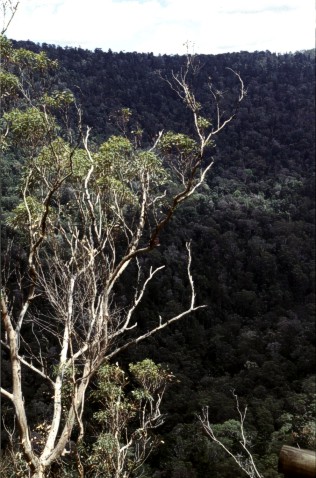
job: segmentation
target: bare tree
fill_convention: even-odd
[[[187,244],[188,261],[187,279],[190,296],[184,310],[177,315],[167,318],[157,317],[157,324],[142,333],[134,319],[135,311],[142,299],[149,283],[165,267],[149,268],[146,255],[158,246],[161,233],[171,219],[177,207],[200,187],[213,163],[207,148],[219,132],[233,119],[235,112],[222,119],[217,96],[210,90],[217,111],[216,126],[199,116],[200,109],[187,81],[194,64],[191,57],[180,75],[173,74],[170,83],[192,113],[197,139],[173,133],[159,134],[154,145],[146,150],[140,150],[125,136],[112,137],[97,147],[90,140],[90,128],[84,129],[79,118],[77,140],[72,142],[73,133],[60,132],[53,111],[65,109],[73,103],[73,97],[66,93],[45,94],[34,101],[31,96],[29,83],[22,87],[28,76],[24,73],[16,82],[20,100],[4,113],[2,136],[5,149],[19,144],[27,159],[21,186],[21,202],[7,220],[7,225],[18,234],[24,245],[26,264],[16,261],[5,260],[1,296],[1,311],[3,327],[2,345],[10,354],[12,385],[8,390],[1,387],[1,393],[14,407],[22,452],[34,478],[43,478],[53,463],[62,455],[76,425],[80,431],[78,441],[82,440],[84,433],[83,415],[87,389],[91,379],[101,366],[130,346],[136,344],[204,306],[196,304],[196,294],[191,273],[191,247]],[[27,368],[51,388],[51,406],[47,412],[45,431],[40,449],[35,449],[23,394],[23,374]],[[124,303],[117,294],[117,286],[128,279],[134,289],[128,292],[129,303]],[[6,73],[10,75],[10,63],[21,61],[6,40]],[[49,64],[45,56],[31,53],[34,65],[42,72]],[[47,355],[47,343],[57,348],[56,363],[52,366]],[[240,86],[238,103],[246,93],[240,76],[235,72]]]
[[[240,408],[239,400],[237,395],[233,390],[233,394],[236,402],[236,407],[239,417],[239,443],[241,447],[241,453],[235,453],[229,449],[221,439],[215,434],[214,428],[209,420],[208,406],[204,408],[201,415],[197,416],[207,436],[224,450],[250,478],[264,478],[258,470],[254,461],[254,459],[250,449],[251,445],[246,433],[244,425],[247,411],[247,405],[243,411]]]

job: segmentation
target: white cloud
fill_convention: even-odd
[[[114,51],[120,50],[174,54],[186,52],[183,44],[187,41],[193,42],[197,52],[206,53],[247,50],[295,51],[301,49],[314,47],[314,28],[315,8],[312,0],[91,0],[21,0],[18,12],[8,31],[8,36],[13,38],[71,46],[79,46],[90,49],[101,48],[106,51],[110,48]]]

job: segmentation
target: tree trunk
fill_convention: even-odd
[[[285,444],[280,451],[278,469],[279,472],[283,473],[285,478],[316,478],[316,454],[314,451],[292,447]]]
[[[31,476],[33,477],[31,478],[45,478],[45,470],[41,465],[41,467],[35,470]]]

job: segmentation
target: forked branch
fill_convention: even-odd
[[[187,243],[186,246],[188,253],[188,261],[187,272],[190,285],[191,293],[190,304],[188,308],[184,311],[177,315],[165,321],[159,316],[159,325],[153,328],[144,334],[141,335],[136,338],[126,341],[126,343],[119,347],[118,347],[113,351],[106,355],[106,359],[110,359],[132,345],[135,345],[161,330],[165,328],[171,324],[200,309],[206,307],[206,305],[201,305],[197,306],[195,302],[196,298],[195,288],[193,278],[191,272],[191,263],[192,259],[190,243]]]
[[[207,436],[221,447],[237,464],[250,478],[263,478],[263,477],[256,467],[253,456],[249,448],[250,444],[246,436],[244,425],[247,411],[247,405],[243,411],[242,411],[239,404],[239,400],[235,391],[232,392],[236,402],[236,406],[239,416],[239,429],[241,438],[239,442],[245,454],[234,454],[216,435],[214,429],[209,420],[208,406],[204,408],[201,415],[197,416]]]

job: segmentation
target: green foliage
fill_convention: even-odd
[[[167,154],[179,155],[186,157],[190,156],[191,154],[195,154],[199,152],[199,148],[198,143],[188,136],[184,134],[180,133],[176,133],[169,131],[163,135],[161,141],[159,145],[162,151]]]
[[[63,90],[65,91],[53,91],[51,95],[49,95],[45,93],[42,98],[42,104],[46,107],[57,109],[57,110],[63,107],[68,106],[74,103],[75,99],[75,98],[72,92],[68,90]]]
[[[212,125],[212,122],[208,119],[201,116],[200,115],[197,119],[197,123],[199,128],[202,130],[204,130],[208,128]]]
[[[12,54],[11,61],[17,65],[21,69],[28,69],[34,71],[38,70],[39,72],[45,71],[49,68],[55,68],[58,66],[58,62],[55,60],[50,60],[45,52],[41,51],[40,53],[35,53],[27,49],[21,48],[22,49],[12,50]]]
[[[3,478],[20,478],[27,475],[29,471],[28,466],[21,452],[14,450],[12,448],[5,450],[2,454],[0,461],[0,476]]]
[[[239,421],[234,419],[231,419],[226,421],[222,424],[214,424],[212,427],[214,431],[215,436],[217,436],[221,439],[231,441],[231,440],[239,442],[241,439],[240,425]]]
[[[90,166],[86,151],[82,149],[71,147],[71,145],[59,137],[57,138],[48,145],[44,145],[38,156],[34,161],[36,168],[33,175],[39,180],[38,174],[42,177],[49,177],[51,182],[57,181],[68,174],[70,179],[80,179],[84,178],[88,171]]]
[[[173,374],[168,371],[163,369],[162,365],[156,365],[151,359],[146,359],[141,362],[134,364],[129,364],[129,369],[131,373],[138,383],[141,385],[142,389],[152,394],[163,388],[167,382],[170,382],[174,379]],[[132,392],[135,394],[135,391]]]
[[[111,407],[115,402],[115,407],[131,412],[131,417],[134,416],[134,410],[137,408],[132,398],[148,400],[153,400],[155,395],[159,390],[162,391],[167,383],[172,381],[174,375],[163,369],[161,365],[156,365],[151,359],[146,359],[141,362],[129,365],[129,369],[132,377],[136,380],[140,387],[131,391],[131,399],[127,397],[124,390],[130,382],[124,371],[117,365],[104,364],[99,370],[97,374],[97,389],[91,394],[95,399],[101,402],[108,411],[97,412],[96,417],[100,422],[106,417],[108,412],[112,412]]]
[[[163,167],[161,159],[152,152],[148,151],[135,150],[131,142],[126,138],[122,136],[112,136],[105,142],[100,147],[93,157],[95,167],[93,175],[96,184],[107,196],[107,202],[109,205],[118,200],[119,205],[137,205],[138,201],[137,187],[145,180],[147,174],[152,184],[161,187],[167,179],[167,173]]]
[[[8,72],[0,71],[0,98],[6,97],[6,96],[15,94],[17,92],[18,88],[18,78],[13,74]]]
[[[2,35],[0,35],[0,45],[1,61],[4,62],[8,60],[11,57],[13,49],[12,48],[12,43],[6,36]]]
[[[133,150],[132,145],[127,138],[116,136],[112,136],[100,146],[97,158],[96,168],[101,180],[101,178],[108,178],[110,175],[119,177],[121,171],[125,168],[130,168],[130,162],[131,164]]]
[[[98,400],[102,400],[106,404],[110,400],[111,402],[116,401],[119,397],[123,395],[123,390],[127,384],[127,379],[123,370],[119,367],[115,365],[105,364],[98,370],[97,377],[98,381],[97,383],[98,387],[96,391],[93,392],[92,396]]]
[[[25,202],[20,203],[17,207],[16,206],[6,219],[6,224],[15,229],[23,231],[27,231],[31,223],[35,230],[39,225],[44,208],[43,204],[34,197],[28,196]]]
[[[152,151],[135,150],[131,142],[126,138],[122,136],[111,136],[108,140],[101,145],[95,157],[96,163],[96,174],[100,177],[99,181],[106,180],[110,175],[118,180],[122,180],[126,183],[140,178],[142,172],[148,172],[155,182],[161,182],[166,176],[166,172],[163,167],[161,159]]]
[[[156,401],[160,402],[162,394],[167,383],[171,381],[172,375],[148,358],[141,362],[128,365],[131,375],[130,380],[118,365],[103,364],[97,374],[96,388],[91,395],[99,404],[100,410],[95,412],[93,416],[101,430],[87,457],[87,468],[92,471],[92,476],[102,476],[109,478],[116,476],[137,476],[136,471],[142,464],[156,442],[150,435],[152,429],[158,425],[157,420],[160,415],[154,405]],[[129,389],[133,379],[141,386]]]
[[[37,146],[43,144],[47,138],[48,134],[53,134],[57,127],[55,119],[51,116],[49,116],[35,107],[31,107],[24,110],[17,108],[3,114],[4,119],[14,142],[19,142],[23,147],[32,146]]]

